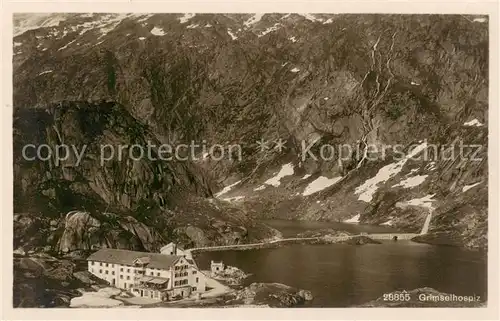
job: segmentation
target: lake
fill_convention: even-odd
[[[410,290],[423,287],[431,287],[439,291],[463,295],[479,295],[486,300],[487,284],[487,263],[485,254],[454,247],[438,246],[416,243],[409,241],[387,241],[380,244],[370,244],[359,246],[341,244],[319,245],[289,245],[279,248],[254,250],[210,252],[200,253],[197,257],[200,267],[204,269],[209,268],[210,260],[222,260],[225,264],[239,267],[246,272],[253,274],[244,283],[261,282],[276,282],[311,291],[315,298],[305,305],[312,307],[345,307],[364,303],[396,290]],[[284,236],[288,237],[304,231],[330,227],[353,232],[389,232],[394,230],[389,227],[369,226],[341,223],[278,221],[267,221],[266,223],[282,231]]]

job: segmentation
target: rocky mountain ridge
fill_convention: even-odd
[[[274,232],[255,224],[255,219],[268,218],[345,221],[391,225],[409,231],[419,231],[429,212],[433,213],[427,240],[475,248],[487,247],[488,37],[487,19],[481,16],[272,14],[74,14],[39,18],[37,29],[20,22],[14,40],[14,99],[15,211],[66,222],[65,215],[70,211],[93,212],[85,215],[117,226],[116,233],[140,235],[125,226],[144,224],[149,230],[159,226],[161,238],[153,230],[134,238],[138,248],[175,238],[189,244],[230,243],[271,236]],[[99,167],[96,154],[101,144],[181,144],[192,140],[224,145],[241,144],[243,160],[206,158],[187,162],[113,161]],[[27,162],[21,159],[21,147],[29,143],[55,145],[62,143],[91,146],[83,163],[76,166],[74,157],[58,168],[53,162]],[[313,144],[310,152],[318,155],[323,145],[350,147],[326,159],[301,158],[303,147]],[[65,229],[54,245],[59,250],[85,248],[79,235],[75,244]],[[476,152],[468,148],[466,157],[445,158],[440,151],[460,151],[459,142],[483,147]],[[406,156],[399,159],[393,148],[380,158],[382,147],[399,145]],[[432,159],[414,159],[431,149]],[[265,140],[270,148],[261,150],[256,142]],[[118,215],[118,223],[108,217],[107,212]],[[110,244],[122,243],[117,235]],[[101,238],[91,244],[107,244]],[[139,223],[129,222],[128,215]],[[280,138],[284,146],[276,146]]]

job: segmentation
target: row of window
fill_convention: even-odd
[[[188,284],[188,280],[186,279],[182,280],[176,281],[174,283],[174,286],[178,286]]]
[[[108,275],[110,273],[108,272],[110,271],[106,270],[105,269],[104,274]],[[103,270],[101,269],[99,269],[99,273],[102,274],[103,272]],[[113,271],[111,271],[111,275],[115,275],[115,272]],[[94,269],[90,269],[90,272],[93,273],[94,273]]]
[[[188,272],[182,272],[178,273],[175,273],[175,277],[181,277],[188,276]]]
[[[181,270],[188,269],[189,267],[189,265],[178,265],[180,266],[175,266],[175,270]]]
[[[105,269],[104,274],[109,275],[108,270],[106,270]],[[150,272],[151,277],[152,276],[155,276],[154,272]],[[160,272],[158,272],[157,271],[156,276],[160,277]],[[101,269],[99,269],[99,273],[102,274],[103,272],[103,270]],[[113,271],[111,271],[111,275],[115,275],[115,272]],[[123,275],[119,275],[119,278],[122,279],[123,279]],[[126,276],[126,279],[129,280],[130,280],[130,276]],[[94,273],[94,269],[91,269],[90,272],[93,273]],[[187,276],[187,273],[186,274]]]
[[[109,267],[110,264],[112,268],[113,266],[114,268],[114,264],[111,264],[99,262],[99,266],[103,266],[103,263],[105,267]],[[95,265],[96,262],[95,261],[91,261],[91,265]]]

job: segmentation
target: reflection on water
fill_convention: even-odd
[[[340,244],[324,245],[291,245],[280,248],[242,251],[209,252],[200,254],[198,260],[202,268],[207,268],[211,259],[222,260],[227,264],[236,266],[253,275],[245,282],[277,282],[312,291],[315,299],[307,304],[316,307],[344,307],[367,302],[391,291],[424,287],[431,287],[443,292],[454,293],[458,295],[480,295],[485,298],[487,286],[486,273],[486,259],[483,254],[452,247],[435,246],[404,241],[388,241],[381,244],[372,244],[357,246]]]

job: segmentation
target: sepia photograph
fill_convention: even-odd
[[[487,14],[275,13],[227,13],[89,12],[20,12],[12,14],[12,188],[13,201],[12,308],[50,309],[155,308],[440,308],[485,308],[492,303],[488,296],[488,163],[490,18]]]

